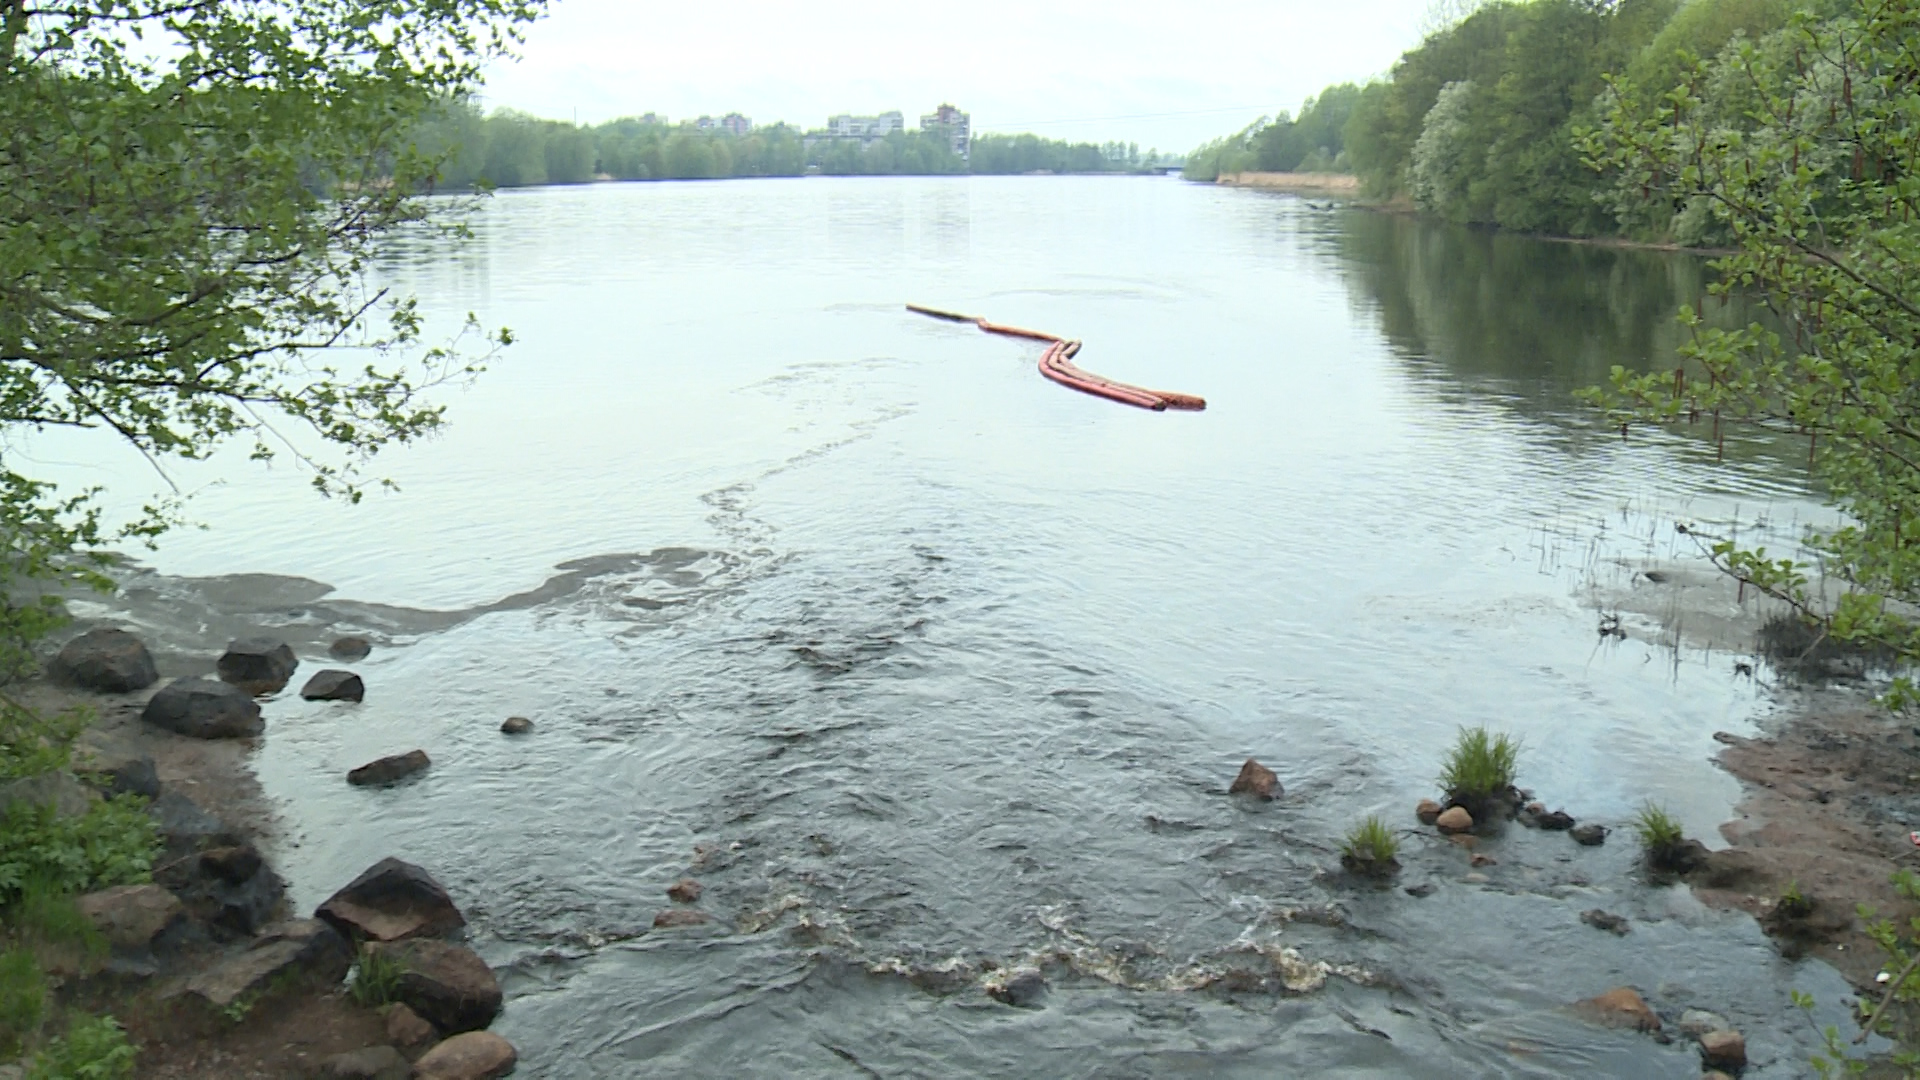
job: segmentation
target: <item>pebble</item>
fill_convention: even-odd
[[[1604,843],[1608,830],[1603,826],[1595,824],[1590,824],[1569,829],[1569,836],[1577,843],[1583,846],[1598,846]]]
[[[1737,1072],[1747,1065],[1746,1049],[1743,1036],[1735,1030],[1712,1031],[1700,1038],[1699,1042],[1704,1061],[1708,1066],[1727,1071]]]

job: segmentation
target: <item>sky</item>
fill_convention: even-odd
[[[1185,4],[1131,0],[975,0],[947,4],[828,0],[805,4],[717,0],[665,3],[624,0],[552,0],[549,16],[530,28],[520,59],[491,66],[482,104],[586,123],[655,111],[676,120],[740,111],[761,124],[783,120],[804,128],[823,127],[829,114],[903,111],[909,127],[944,101],[971,112],[975,131],[1024,132],[1079,141],[1121,140],[1178,153],[1281,109],[1293,110],[1326,85],[1378,76],[1419,39],[1434,0],[1206,0]]]

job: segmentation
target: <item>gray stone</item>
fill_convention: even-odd
[[[158,681],[159,676],[148,650],[136,636],[118,628],[102,627],[86,632],[66,644],[48,666],[48,675],[57,682],[99,692],[124,693],[144,689]]]
[[[315,674],[300,691],[300,696],[306,700],[316,700],[362,702],[364,698],[365,688],[361,677],[351,672],[338,669],[326,669]]]
[[[154,820],[170,861],[179,860],[182,856],[213,848],[240,845],[243,841],[234,829],[177,791],[169,790],[161,794],[148,808],[148,814]]]
[[[159,796],[161,789],[156,763],[151,756],[118,748],[103,748],[86,755],[84,760],[73,766],[76,772],[88,777],[108,795],[134,794],[151,800]]]
[[[1606,827],[1596,824],[1589,824],[1575,827],[1569,830],[1569,836],[1577,843],[1583,846],[1599,846],[1603,844],[1608,833]]]
[[[321,1063],[321,1076],[330,1080],[407,1080],[412,1074],[412,1067],[403,1055],[392,1046],[376,1046],[331,1056]]]
[[[1630,932],[1630,921],[1625,917],[1598,909],[1592,909],[1582,913],[1580,917],[1582,922],[1595,928],[1621,936]]]
[[[185,914],[185,907],[175,895],[159,885],[145,884],[115,887],[81,896],[75,902],[79,911],[107,941],[111,948],[121,951],[138,951],[147,949],[154,939]]]
[[[1699,1038],[1699,1045],[1704,1062],[1709,1067],[1738,1074],[1748,1063],[1744,1037],[1736,1031],[1731,1030],[1712,1031]]]
[[[416,749],[405,754],[383,758],[351,770],[348,775],[348,783],[357,786],[374,786],[391,784],[426,769],[432,762],[424,751]]]
[[[990,993],[995,999],[1018,1008],[1040,1008],[1047,991],[1047,983],[1042,973],[1033,967],[1014,970],[1005,981],[991,989]]]
[[[216,665],[220,679],[253,694],[274,693],[285,687],[299,664],[290,647],[277,639],[257,637],[232,641]]]
[[[501,732],[511,735],[518,735],[530,733],[534,729],[534,724],[530,719],[523,717],[509,717],[501,726]]]
[[[318,986],[333,985],[343,979],[350,964],[350,953],[344,940],[330,928],[311,919],[285,923],[262,935],[251,947],[190,978],[180,994],[221,1011],[240,1001],[292,981]]]
[[[186,678],[174,681],[154,695],[142,712],[142,721],[182,735],[202,739],[241,738],[259,735],[264,729],[260,708],[244,690],[219,682],[198,678]]]
[[[390,857],[368,869],[320,905],[315,914],[355,940],[392,941],[451,933],[467,924],[445,889],[422,868]]]
[[[345,636],[335,640],[329,647],[329,653],[334,659],[346,662],[356,662],[370,655],[372,644],[367,638],[358,636]]]
[[[420,1080],[494,1080],[512,1073],[518,1060],[514,1047],[504,1039],[489,1032],[472,1032],[457,1035],[435,1046],[416,1062],[414,1076]]]
[[[384,956],[398,964],[399,975],[393,996],[443,1032],[456,1033],[484,1030],[499,1012],[503,1003],[502,991],[493,972],[477,954],[463,946],[430,939],[415,939],[399,942],[370,944],[369,954]]]
[[[86,814],[100,797],[96,791],[66,772],[50,772],[35,776],[0,783],[0,811],[18,802],[34,806],[51,806],[59,817],[78,817]]]
[[[1684,1011],[1678,1022],[1678,1030],[1686,1036],[1696,1039],[1713,1032],[1734,1030],[1732,1024],[1721,1016],[1704,1010],[1690,1009]]]

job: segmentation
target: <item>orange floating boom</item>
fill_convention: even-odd
[[[908,303],[907,310],[919,314],[952,322],[971,322],[984,332],[1050,343],[1039,362],[1040,373],[1049,380],[1078,391],[1121,403],[1156,411],[1171,409],[1194,411],[1205,410],[1204,398],[1177,392],[1152,390],[1110,380],[1079,368],[1070,362],[1082,347],[1080,342],[1067,340],[1054,334],[990,322],[984,319]]]

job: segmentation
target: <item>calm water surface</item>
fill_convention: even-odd
[[[1692,1051],[1583,1027],[1558,1007],[1626,982],[1664,1009],[1711,1007],[1747,1030],[1758,1076],[1800,1076],[1813,1038],[1787,996],[1807,988],[1837,1016],[1845,988],[1825,966],[1782,962],[1750,922],[1635,883],[1625,836],[1598,850],[1515,829],[1474,881],[1463,851],[1409,834],[1400,885],[1434,883],[1431,897],[1353,885],[1336,873],[1339,833],[1370,811],[1407,824],[1456,728],[1483,722],[1525,738],[1522,783],[1579,817],[1619,823],[1653,797],[1709,838],[1739,793],[1710,763],[1715,730],[1749,731],[1766,698],[1723,646],[1658,620],[1603,645],[1598,598],[1649,586],[1634,573],[1692,555],[1674,520],[1790,536],[1819,516],[1792,450],[1734,444],[1721,467],[1704,437],[1620,439],[1571,401],[1611,367],[1672,364],[1672,310],[1702,291],[1697,262],[1471,233],[1252,193],[1132,178],[815,180],[606,186],[502,193],[479,215],[472,245],[400,244],[386,272],[436,316],[509,325],[524,342],[452,404],[450,431],[382,463],[404,491],[353,509],[316,502],[294,479],[223,459],[185,477],[211,530],[174,536],[150,561],[169,576],[262,571],[321,580],[347,598],[454,615],[288,603],[280,618],[377,632],[363,707],[273,701],[257,767],[289,822],[282,858],[303,907],[388,853],[428,865],[460,898],[511,999],[500,1025],[533,1075],[1699,1075]],[[1206,413],[1150,415],[1044,383],[1031,345],[904,314],[911,300],[1082,337],[1089,370],[1208,397]],[[436,760],[422,781],[382,792],[347,789],[345,769],[417,745]],[[712,932],[649,932],[668,884],[690,874],[704,882]],[[1044,1009],[1011,1009],[985,995],[995,969],[1022,963],[1048,972]],[[1249,754],[1276,768],[1287,796],[1253,807],[1220,794]],[[118,461],[72,469],[131,493],[146,481]],[[1597,906],[1636,920],[1624,939],[1579,924]],[[495,731],[514,713],[540,725],[522,741]]]

